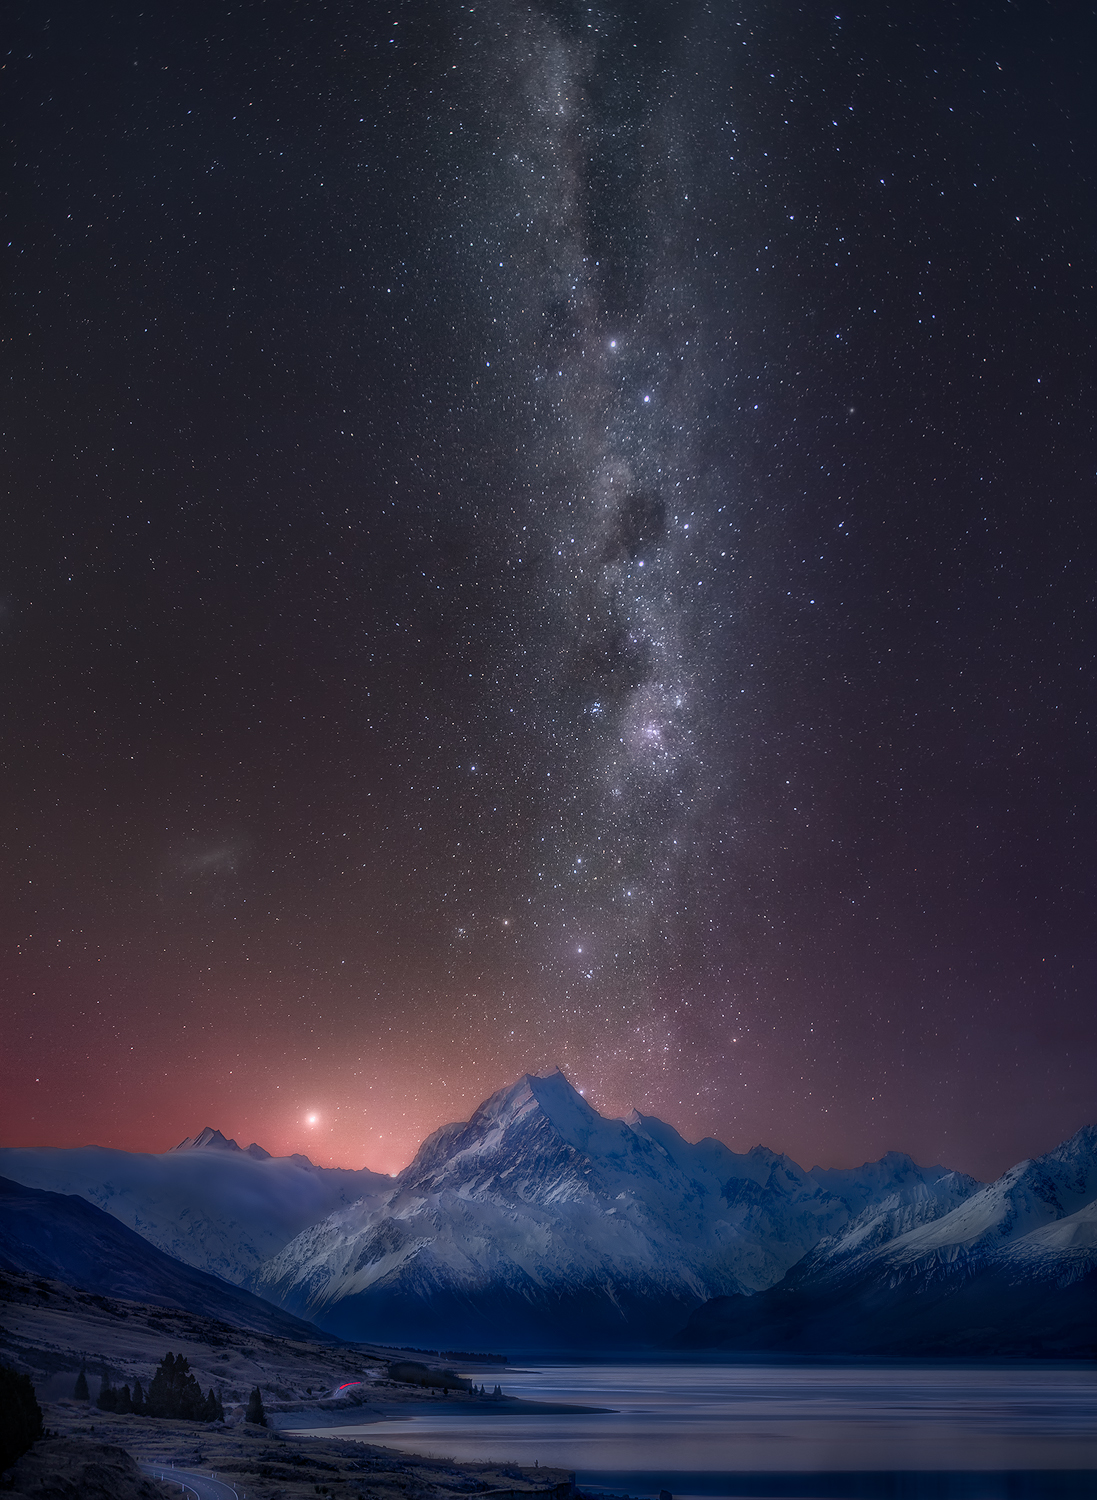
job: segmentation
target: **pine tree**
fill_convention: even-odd
[[[128,1414],[132,1412],[133,1408],[130,1390],[128,1384],[123,1384],[121,1390],[116,1393],[116,1401],[114,1409],[118,1414]]]
[[[105,1372],[101,1378],[100,1390],[96,1403],[99,1410],[106,1411],[115,1411],[118,1393],[111,1386],[109,1374]]]
[[[149,1387],[146,1399],[149,1414],[154,1417],[166,1417],[174,1415],[174,1391],[175,1357],[169,1350],[157,1368]]]
[[[18,1373],[9,1366],[0,1364],[0,1472],[8,1468],[43,1435],[42,1413],[37,1401],[33,1386],[28,1375]]]
[[[259,1387],[256,1386],[250,1396],[246,1413],[246,1422],[253,1423],[266,1427],[267,1421]]]
[[[202,1420],[209,1422],[224,1421],[224,1409],[219,1395],[210,1387],[202,1408]]]
[[[202,1420],[204,1401],[200,1386],[195,1376],[188,1369],[179,1385],[178,1399],[180,1416],[187,1420]]]
[[[150,1385],[147,1398],[147,1413],[155,1417],[195,1420],[201,1419],[204,1400],[197,1380],[190,1370],[189,1363],[185,1356],[173,1356],[170,1351],[160,1363]]]
[[[135,1379],[131,1400],[134,1413],[141,1415],[146,1414],[145,1396],[139,1379]]]
[[[75,1383],[73,1395],[74,1399],[82,1401],[86,1401],[90,1399],[90,1394],[86,1374],[86,1366],[82,1365],[81,1369],[78,1375]]]

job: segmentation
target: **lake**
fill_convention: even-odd
[[[588,1403],[613,1409],[606,1413],[528,1417],[439,1410],[404,1419],[340,1428],[337,1434],[458,1460],[493,1460],[574,1468],[579,1485],[650,1496],[665,1488],[677,1497],[768,1496],[862,1500],[932,1497],[936,1500],[1026,1500],[1031,1497],[1097,1497],[1097,1368],[1090,1366],[875,1365],[637,1364],[553,1364],[509,1372],[502,1383],[505,1393],[532,1399]]]

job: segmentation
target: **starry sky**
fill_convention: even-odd
[[[518,0],[82,6],[20,3],[5,53],[4,544],[1,548],[0,1131],[6,1143],[165,1149],[204,1126],[323,1162],[397,1170],[425,1134],[521,1074],[560,1066],[603,1112],[639,1108],[743,1150],[762,1141],[807,1165],[856,1163],[895,1148],[989,1177],[1097,1118],[1097,803],[1093,791],[1097,447],[1093,7],[981,0],[954,5]]]

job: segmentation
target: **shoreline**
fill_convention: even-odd
[[[615,1408],[565,1402],[534,1401],[518,1397],[505,1397],[475,1400],[379,1400],[335,1410],[320,1408],[313,1410],[297,1407],[291,1410],[267,1409],[268,1426],[279,1433],[307,1434],[322,1430],[326,1432],[351,1427],[362,1427],[395,1420],[411,1420],[416,1417],[437,1414],[441,1411],[471,1418],[492,1414],[521,1416],[590,1415],[611,1413]]]

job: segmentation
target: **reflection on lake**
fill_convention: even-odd
[[[574,1468],[580,1484],[626,1487],[634,1495],[670,1488],[678,1498],[693,1495],[1041,1495],[1097,1495],[1097,1369],[1086,1367],[863,1366],[665,1365],[546,1366],[505,1376],[505,1392],[533,1399],[587,1403],[614,1408],[610,1413],[530,1417],[449,1410],[338,1431],[410,1451],[473,1461],[483,1459]]]

